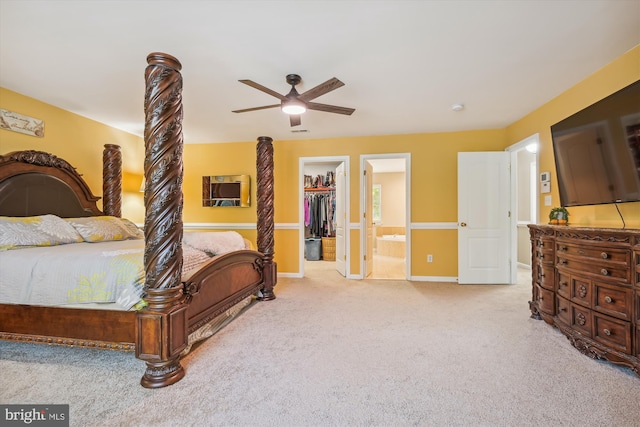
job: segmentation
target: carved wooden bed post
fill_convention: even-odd
[[[272,138],[265,136],[258,137],[257,152],[257,241],[258,251],[264,254],[263,263],[264,289],[263,287],[261,300],[272,300],[276,298],[273,289],[277,281],[277,264],[273,262],[274,248],[274,164]]]
[[[122,155],[120,146],[112,144],[105,144],[103,154],[103,212],[107,215],[121,217],[122,189]]]
[[[138,314],[136,356],[146,362],[147,369],[140,382],[144,387],[151,388],[165,387],[178,381],[186,375],[179,361],[180,354],[186,347],[188,338],[186,308],[181,287],[182,255],[182,187],[183,173],[182,152],[183,148],[182,125],[182,88],[181,63],[175,58],[165,53],[152,53],[147,56],[145,103],[145,154],[144,173],[146,182],[144,196],[145,210],[145,252],[144,256],[146,301],[150,305]]]

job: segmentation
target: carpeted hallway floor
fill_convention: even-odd
[[[305,267],[304,279],[281,278],[276,288],[277,300],[253,304],[238,318],[182,360],[188,375],[174,386],[149,391],[138,384],[145,367],[133,354],[6,342],[0,342],[1,403],[70,403],[72,426],[542,426],[603,426],[632,427],[640,425],[640,379],[632,371],[583,356],[556,330],[529,317],[528,302],[531,296],[528,272],[522,272],[522,284],[510,286],[463,286],[451,283],[412,282],[387,280],[347,281],[334,270]]]

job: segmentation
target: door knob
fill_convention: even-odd
[[[464,222],[461,222],[460,225],[461,227],[465,227],[468,225]]]

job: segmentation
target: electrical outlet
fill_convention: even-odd
[[[433,256],[432,254],[428,254],[427,257],[427,262],[431,263],[432,261],[433,263]]]

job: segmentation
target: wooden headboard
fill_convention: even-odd
[[[62,217],[81,217],[110,214],[99,209],[96,203],[100,198],[94,195],[85,181],[72,165],[64,160],[46,152],[30,150],[12,152],[4,155],[0,155],[0,216],[15,216],[19,217],[52,214]],[[116,178],[121,175],[115,173]],[[116,186],[120,189],[120,182]]]

